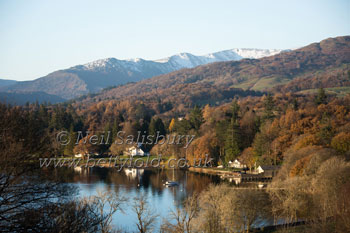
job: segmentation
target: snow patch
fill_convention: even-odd
[[[268,56],[272,56],[282,52],[284,50],[272,49],[261,49],[239,48],[233,48],[235,49],[226,50],[213,53],[206,54],[201,56],[197,56],[189,53],[181,53],[168,57],[157,60],[151,61],[138,58],[123,60],[119,60],[115,58],[109,58],[97,60],[83,65],[83,69],[90,70],[118,70],[123,69],[127,71],[143,72],[144,68],[157,70],[161,70],[164,74],[165,73],[173,71],[184,68],[192,68],[197,66],[206,64],[214,62],[229,61],[235,61],[248,58],[251,59],[257,59]]]

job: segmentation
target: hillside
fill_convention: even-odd
[[[3,103],[15,105],[23,105],[27,103],[31,103],[38,102],[39,104],[44,102],[53,104],[57,103],[62,102],[65,100],[57,96],[48,94],[44,92],[26,92],[22,93],[14,92],[8,93],[10,92],[0,92],[0,103]]]
[[[9,86],[14,84],[18,81],[13,80],[1,79],[0,79],[0,87]]]
[[[59,96],[62,98],[67,99],[78,97],[84,94],[97,92],[106,87],[123,84],[130,82],[135,82],[155,76],[186,68],[192,68],[201,65],[221,61],[240,60],[244,58],[260,58],[266,56],[270,56],[281,52],[281,50],[255,49],[234,49],[198,56],[188,53],[182,53],[169,57],[153,61],[141,59],[119,60],[115,58],[108,58],[95,61],[82,65],[75,66],[68,69],[56,71],[38,79],[31,81],[19,82],[14,85],[0,88],[1,91],[35,92],[40,91]]]
[[[103,92],[92,98],[86,98],[82,101],[93,101],[94,102],[106,99],[131,98],[146,100],[154,100],[159,99],[168,100],[172,100],[176,102],[187,102],[192,100],[209,102],[213,98],[217,100],[218,95],[223,95],[218,99],[225,99],[224,93],[233,89],[241,88],[245,90],[256,91],[266,91],[281,92],[298,91],[323,87],[325,88],[350,86],[350,78],[349,74],[350,66],[350,35],[345,37],[329,38],[318,43],[314,43],[299,49],[259,59],[246,59],[238,61],[220,62],[201,66],[190,69],[184,69],[138,82],[124,85]]]

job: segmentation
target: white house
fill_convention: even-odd
[[[141,149],[141,148],[133,146],[133,147],[128,148],[128,151],[127,152],[132,156],[144,156],[148,154]]]
[[[242,169],[247,167],[247,166],[239,161],[240,160],[235,159],[232,163],[232,161],[229,161],[229,167],[238,168]]]

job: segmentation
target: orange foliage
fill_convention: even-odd
[[[308,135],[304,137],[296,143],[295,148],[296,149],[300,149],[307,146],[317,145],[319,142],[318,138],[314,135]]]
[[[308,156],[301,159],[297,160],[295,164],[290,171],[290,176],[292,177],[299,176],[303,175],[304,170],[310,162],[311,156]]]
[[[331,146],[335,149],[341,153],[345,153],[349,151],[350,151],[350,133],[346,133],[342,132],[340,133],[332,139]]]

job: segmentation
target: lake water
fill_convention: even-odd
[[[170,210],[174,210],[176,206],[181,207],[184,200],[194,192],[200,192],[207,188],[210,183],[220,183],[220,178],[215,175],[198,174],[182,170],[137,169],[126,169],[121,171],[111,168],[76,168],[63,171],[60,176],[65,182],[70,183],[77,187],[79,192],[78,197],[86,197],[96,195],[98,190],[104,191],[109,190],[124,196],[131,201],[136,197],[142,196],[146,197],[151,207],[159,216],[157,225],[159,229],[162,219],[167,217]],[[130,203],[123,206],[124,213],[118,212],[113,215],[113,224],[124,230],[131,231],[137,230],[135,223],[137,219],[131,208]],[[179,186],[167,187],[163,184],[170,179],[178,182]]]

